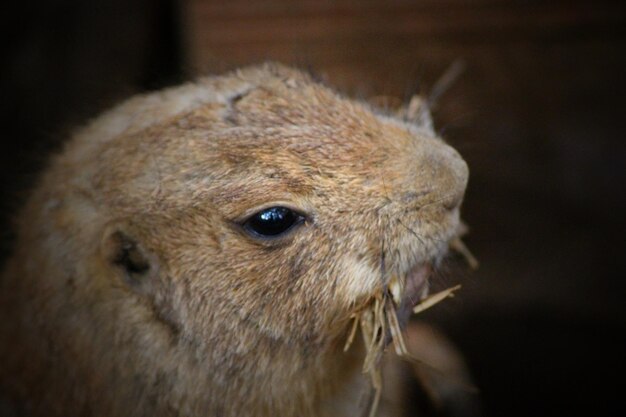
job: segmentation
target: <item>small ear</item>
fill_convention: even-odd
[[[121,275],[126,283],[136,289],[145,289],[151,282],[158,270],[158,258],[144,248],[140,241],[134,237],[126,230],[118,227],[108,229],[102,242],[102,251],[105,261]]]

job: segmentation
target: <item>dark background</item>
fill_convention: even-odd
[[[416,91],[427,93],[448,66],[460,58],[467,70],[443,97],[434,117],[443,136],[464,154],[472,173],[463,214],[472,231],[465,241],[482,263],[478,272],[442,277],[441,286],[462,281],[465,286],[458,297],[426,313],[424,317],[440,326],[462,349],[475,377],[487,416],[626,415],[623,386],[626,345],[626,288],[624,218],[626,211],[626,14],[621,1],[457,0],[382,1],[190,0],[180,3],[170,0],[112,0],[97,2],[74,0],[42,0],[1,6],[2,62],[0,69],[1,142],[0,149],[0,222],[2,253],[5,257],[11,242],[10,219],[49,156],[76,126],[124,97],[193,77],[271,58],[311,69],[345,92],[363,98],[379,95],[404,99]]]

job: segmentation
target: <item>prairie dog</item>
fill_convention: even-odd
[[[76,133],[51,162],[19,217],[17,243],[0,283],[0,388],[18,403],[21,414],[39,416],[352,416],[364,412],[360,396],[367,381],[361,372],[363,349],[342,350],[351,316],[396,276],[405,280],[403,303],[411,307],[425,291],[428,269],[437,263],[460,230],[459,211],[468,178],[468,167],[456,151],[439,139],[429,124],[406,121],[340,95],[297,70],[270,62],[133,98],[107,112]]]

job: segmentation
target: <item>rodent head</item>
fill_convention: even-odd
[[[234,363],[249,354],[259,360],[258,343],[264,340],[278,349],[295,349],[304,356],[337,342],[351,314],[395,275],[404,276],[416,265],[434,262],[447,250],[449,240],[459,233],[459,210],[468,177],[468,167],[458,154],[430,131],[373,110],[365,104],[344,98],[299,71],[271,64],[256,67],[134,99],[103,116],[75,138],[53,166],[46,189],[47,215],[65,219],[58,231],[80,254],[65,254],[84,271],[82,286],[88,299],[111,297],[116,320],[129,321],[124,308],[165,325],[168,336],[195,348],[195,355]],[[267,234],[260,215],[287,217]]]

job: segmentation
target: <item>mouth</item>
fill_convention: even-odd
[[[430,263],[415,265],[406,275],[403,280],[395,275],[389,283],[389,290],[396,308],[396,314],[400,328],[404,328],[413,312],[413,308],[423,299],[428,295],[429,285],[429,277],[432,275],[433,269]]]
[[[391,343],[398,357],[414,362],[416,360],[408,350],[401,331],[408,323],[410,316],[414,313],[418,313],[451,296],[461,287],[458,285],[432,295],[428,297],[429,279],[433,272],[433,265],[430,261],[413,266],[403,277],[393,276],[385,287],[374,296],[367,306],[353,314],[353,323],[344,347],[344,352],[350,348],[358,328],[360,327],[366,349],[363,367],[363,372],[369,374],[374,392],[370,416],[375,413],[382,391],[382,375],[380,366],[380,360],[387,346]],[[471,268],[475,269],[479,264],[467,249],[459,237],[454,237],[449,243],[448,249],[460,253],[466,260]]]
[[[426,262],[415,265],[402,277],[394,276],[389,280],[387,293],[393,302],[398,324],[402,330],[407,324],[411,315],[428,308],[422,304],[432,305],[434,300],[440,301],[449,296],[460,286],[450,288],[429,297],[429,282],[434,270],[432,263]],[[450,240],[448,247],[449,252],[454,252],[462,256],[471,270],[476,270],[478,267],[478,262],[464,244],[459,235]],[[418,304],[423,307],[415,309]]]

